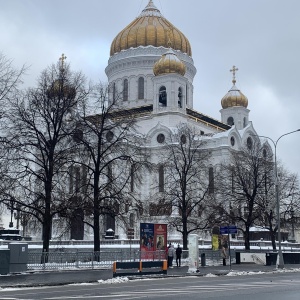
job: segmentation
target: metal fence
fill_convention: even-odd
[[[28,262],[27,266],[28,270],[44,270],[67,269],[90,268],[92,269],[97,268],[111,268],[114,261],[139,261],[141,258],[141,254],[139,250],[119,249],[115,250],[103,251],[98,252],[88,251],[54,251],[50,252],[32,251],[28,251]],[[141,259],[144,260],[159,260],[166,259],[166,255],[165,251],[153,251],[147,255],[147,259]]]
[[[28,253],[28,262],[27,266],[28,270],[47,270],[68,269],[89,268],[93,269],[96,268],[100,269],[101,268],[106,269],[111,268],[114,261],[135,261],[144,260],[153,261],[166,259],[166,251],[154,251],[147,254],[147,258],[144,257],[138,249],[120,248],[122,249],[111,249],[101,250],[100,252],[86,251],[88,250],[81,251],[77,249],[53,250],[50,252],[44,252],[32,249]],[[199,249],[199,265],[205,263],[204,264],[209,266],[214,265],[221,265],[223,260],[220,251],[215,251],[208,249]],[[189,265],[188,250],[183,250],[182,257],[182,265]],[[230,253],[232,263],[235,263],[236,257],[236,252],[248,252],[244,251],[231,249]],[[256,250],[251,250],[251,253],[265,253],[270,251],[258,249]]]

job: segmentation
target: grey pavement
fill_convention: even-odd
[[[18,274],[0,275],[0,288],[15,287],[27,287],[48,286],[63,285],[81,283],[95,283],[99,280],[105,280],[113,278],[113,274],[112,270],[104,269],[81,269],[79,270],[69,270],[37,272],[30,271]],[[149,275],[152,277],[192,276],[203,276],[209,274],[219,275],[219,276],[228,274],[230,272],[243,272],[247,273],[252,272],[272,272],[277,269],[275,265],[269,266],[253,264],[232,264],[230,269],[230,265],[224,266],[211,266],[199,267],[199,272],[195,273],[188,273],[188,266],[168,268],[167,275]],[[293,265],[285,265],[285,269],[296,269],[300,268],[300,265],[295,264]],[[138,276],[128,276],[130,280],[139,279],[144,277],[149,278],[149,276],[136,275]]]

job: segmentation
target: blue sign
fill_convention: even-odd
[[[220,234],[237,234],[237,227],[234,225],[231,225],[227,226],[220,226]]]

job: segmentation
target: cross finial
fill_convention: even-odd
[[[233,66],[231,70],[229,71],[233,73],[233,78],[232,81],[234,85],[236,83],[235,74],[237,70],[238,72],[238,68],[235,67],[237,66]]]
[[[64,61],[68,58],[64,55],[64,52],[59,59],[59,61],[61,62],[61,66],[63,69],[64,65]]]

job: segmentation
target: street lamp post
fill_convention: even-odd
[[[277,222],[278,242],[278,253],[279,257],[278,261],[277,268],[284,268],[284,263],[282,251],[281,242],[281,237],[280,216],[280,211],[279,190],[278,176],[277,165],[277,145],[280,139],[285,136],[300,131],[300,129],[298,129],[291,132],[286,133],[282,135],[275,141],[269,137],[265,136],[262,136],[258,135],[259,137],[263,137],[268,139],[273,143],[274,147],[274,157],[275,163],[274,161],[275,169],[275,186],[276,204]]]

